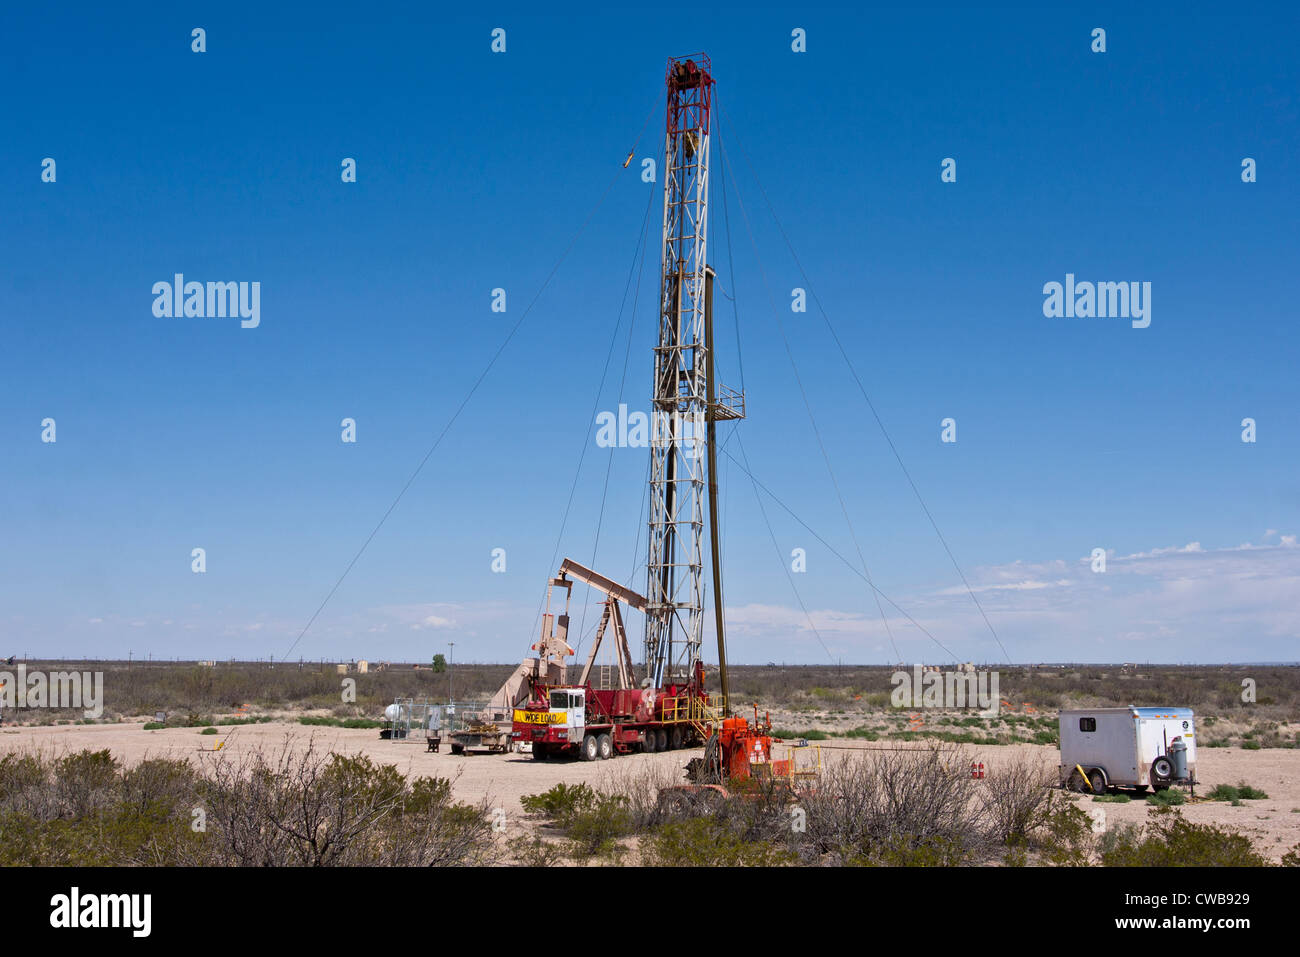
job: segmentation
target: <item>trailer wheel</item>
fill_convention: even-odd
[[[668,748],[668,736],[666,730],[661,728],[655,730],[656,738],[656,747],[658,751],[666,751]]]
[[[542,745],[538,743],[534,743],[532,747],[532,753],[534,760],[545,761],[549,756],[548,750]]]
[[[643,737],[642,749],[643,753],[655,753],[657,749],[657,735],[653,729],[649,729],[644,732]]]
[[[1174,769],[1172,762],[1167,756],[1160,756],[1153,761],[1151,767],[1151,776],[1158,786],[1162,785],[1167,786],[1173,777]]]
[[[683,746],[683,735],[681,725],[677,725],[672,728],[670,739],[670,749],[675,750],[680,750]]]
[[[1089,772],[1089,781],[1092,792],[1099,795],[1106,793],[1106,785],[1105,778],[1102,772],[1096,768]]]
[[[597,741],[598,755],[600,760],[607,760],[613,757],[613,745],[610,735],[602,733],[598,736]]]
[[[582,759],[586,761],[592,761],[598,759],[598,744],[596,736],[588,734],[584,739],[582,746]]]
[[[1078,793],[1083,793],[1087,791],[1089,787],[1088,781],[1078,770],[1074,770],[1070,774],[1066,783],[1067,790]]]

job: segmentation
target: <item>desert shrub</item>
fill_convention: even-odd
[[[1281,861],[1282,866],[1295,867],[1300,867],[1300,842],[1282,856]]]
[[[817,729],[810,729],[801,731],[797,731],[785,729],[774,729],[771,733],[772,737],[784,740],[795,739],[818,740],[827,740],[831,737],[830,733]]]
[[[1045,863],[1056,866],[1088,866],[1097,842],[1093,832],[1091,818],[1077,806],[1058,795],[1054,795],[1052,808],[1043,826],[1036,834],[1034,843]]]
[[[409,790],[405,793],[404,810],[407,814],[428,813],[432,810],[450,804],[452,783],[450,779],[425,777],[421,776],[410,782]]]
[[[634,833],[634,820],[624,796],[598,793],[594,801],[584,809],[578,810],[569,815],[565,828],[565,834],[569,841],[568,850],[571,855],[577,857],[589,857],[595,855],[616,858],[621,850],[618,840]]]
[[[1168,788],[1149,795],[1146,799],[1146,803],[1156,808],[1179,806],[1187,802],[1186,794],[1182,790],[1175,788]]]
[[[0,865],[83,866],[179,865],[200,863],[205,837],[189,827],[192,804],[192,769],[183,761],[150,758],[123,772],[109,752],[85,750],[53,758],[36,754],[6,755],[0,762]]]
[[[375,729],[387,727],[387,722],[380,720],[355,717],[349,718],[326,717],[320,716],[302,716],[298,718],[298,723],[307,726],[316,726],[339,727],[347,729]]]
[[[1120,793],[1114,794],[1101,794],[1093,796],[1092,801],[1096,803],[1130,803],[1131,799],[1129,795]]]
[[[1027,866],[1029,862],[1028,847],[1024,844],[1015,844],[1007,846],[1004,852],[1002,861],[1003,866],[1012,867],[1022,867]]]
[[[1161,867],[1186,866],[1267,866],[1268,860],[1254,850],[1250,840],[1246,835],[1213,825],[1189,823],[1179,812],[1167,809],[1156,813],[1145,832],[1133,830],[1117,836],[1101,854],[1102,863],[1107,866],[1138,866]]]
[[[452,802],[450,784],[418,778],[412,785],[391,765],[376,765],[369,757],[319,753],[311,743],[305,753],[294,752],[287,746],[270,760],[260,752],[234,759],[219,751],[202,789],[219,862],[244,865],[384,865],[423,866],[483,863],[493,859],[491,828],[485,805],[469,806]]]
[[[150,806],[142,815],[122,805],[99,811],[82,818],[61,818],[45,821],[22,815],[0,815],[0,864],[7,866],[88,866],[187,865],[200,863],[205,836],[192,830],[184,820],[170,813],[167,808]]]
[[[1264,800],[1268,798],[1268,793],[1240,781],[1236,786],[1221,784],[1215,786],[1206,796],[1206,800],[1227,802],[1240,807],[1243,800]]]
[[[879,732],[871,728],[864,726],[845,731],[842,736],[847,738],[860,739],[870,741],[874,741],[880,738]]]
[[[1262,750],[1262,744],[1256,740],[1243,740],[1241,747],[1244,750]]]
[[[1138,842],[1141,838],[1142,830],[1140,825],[1130,822],[1118,822],[1110,827],[1097,838],[1096,849],[1099,859],[1104,860],[1106,855],[1114,853],[1117,848]]]
[[[121,772],[120,802],[142,814],[151,806],[160,802],[177,809],[184,805],[187,811],[195,804],[198,784],[197,770],[187,761],[168,758],[147,758]]]
[[[117,780],[119,765],[109,750],[91,751],[87,749],[56,758],[54,762],[54,774],[57,797],[69,816],[83,818],[111,801],[113,787]]]
[[[711,817],[694,817],[667,821],[641,843],[642,863],[651,866],[682,866],[691,867],[714,866],[774,866],[793,862],[796,857],[788,850],[764,841],[746,840],[724,821]]]
[[[816,792],[801,801],[807,813],[804,853],[829,854],[836,860],[864,863],[908,847],[943,847],[950,858],[952,848],[960,848],[968,858],[981,850],[986,838],[980,826],[980,809],[971,801],[969,765],[961,751],[946,744],[934,748],[896,751],[875,751],[838,761],[827,768]]]
[[[993,839],[1009,845],[1024,843],[1030,833],[1044,824],[1050,808],[1051,792],[1047,787],[1056,775],[1036,757],[1023,754],[1004,762],[999,762],[997,768],[989,773],[978,791]]]
[[[214,735],[218,734],[218,729],[215,727],[204,727],[199,732],[200,735]]]
[[[566,827],[574,815],[588,810],[596,804],[597,794],[591,786],[585,783],[573,785],[559,783],[547,791],[539,794],[525,795],[519,800],[526,812],[542,815],[554,821],[562,827]]]
[[[679,768],[633,763],[623,764],[616,764],[598,786],[603,793],[620,795],[624,800],[623,806],[630,817],[630,825],[634,831],[641,832],[654,826],[664,817],[665,807],[661,797],[669,789],[675,790],[682,782]]]
[[[7,753],[0,756],[0,813],[12,811],[23,814],[35,814],[37,807],[46,803],[44,799],[50,789],[51,770],[38,755],[23,753]]]
[[[954,867],[970,862],[970,847],[958,837],[946,836],[936,836],[922,841],[912,842],[900,838],[892,840],[881,847],[872,855],[851,858],[845,863],[897,867]]]
[[[526,837],[521,835],[512,839],[508,845],[511,853],[522,865],[535,868],[545,868],[555,866],[564,858],[556,843],[549,842],[538,836]]]

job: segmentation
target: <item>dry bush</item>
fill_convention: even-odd
[[[906,863],[909,848],[921,863],[958,863],[986,852],[988,843],[982,827],[982,810],[971,798],[969,766],[962,751],[951,744],[927,749],[874,750],[846,758],[827,767],[817,791],[802,802],[808,811],[806,851],[829,855],[838,862],[863,862]]]
[[[1051,786],[1056,783],[1056,769],[1037,754],[1021,752],[999,762],[987,775],[978,791],[990,839],[1011,846],[1023,845],[1032,833],[1045,825],[1051,812],[1052,794]]]
[[[206,777],[184,760],[148,758],[125,770],[107,751],[84,751],[57,755],[34,753],[0,755],[0,865],[109,866],[329,865],[334,864],[429,866],[493,862],[495,854],[486,804],[471,807],[452,801],[450,780],[421,777],[409,781],[392,766],[374,764],[369,758],[320,753],[312,744],[304,754],[295,754],[287,745],[268,761],[260,752],[233,759],[224,751],[213,756]]]
[[[470,807],[452,802],[449,780],[420,778],[411,783],[392,765],[376,765],[367,757],[322,753],[311,740],[305,752],[294,752],[287,739],[283,748],[269,760],[260,751],[231,760],[223,751],[212,761],[203,790],[208,816],[222,863],[261,866],[399,865],[416,866],[488,863],[494,855],[486,805]]]
[[[40,754],[32,752],[23,753],[13,752],[0,755],[0,815],[19,815],[45,821],[56,816],[53,794],[51,769]]]
[[[1208,824],[1196,824],[1186,821],[1178,811],[1167,810],[1155,813],[1144,829],[1123,832],[1106,842],[1100,853],[1101,861],[1105,866],[1194,867],[1261,867],[1269,865],[1269,860],[1253,848],[1250,837],[1232,829]]]
[[[769,841],[744,837],[726,819],[710,817],[695,817],[665,822],[642,842],[642,864],[658,867],[676,866],[691,867],[715,866],[726,867],[767,867],[793,863],[796,859],[793,852]]]
[[[123,770],[109,752],[84,750],[57,755],[35,752],[0,756],[0,865],[88,866],[175,865],[202,863],[203,836],[190,830],[193,771],[184,761],[162,758],[145,760],[134,769]]]
[[[121,765],[108,749],[97,751],[85,750],[64,755],[56,759],[54,765],[54,776],[57,800],[60,806],[61,816],[76,818],[87,817],[114,802]]]
[[[660,813],[659,797],[662,790],[682,784],[682,772],[677,768],[651,763],[629,762],[621,766],[615,765],[599,781],[597,787],[600,792],[621,797],[631,829],[641,831],[657,823]]]

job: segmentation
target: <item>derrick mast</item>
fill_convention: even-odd
[[[662,171],[664,186],[659,334],[654,352],[645,653],[648,680],[653,687],[690,680],[700,659],[703,617],[703,545],[706,454],[706,418],[709,407],[708,360],[705,343],[709,153],[713,81],[707,56],[670,59],[667,72],[666,142]]]

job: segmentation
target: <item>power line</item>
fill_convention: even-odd
[[[957,656],[871,581],[803,520],[783,501],[754,476],[752,472],[727,451],[719,450],[750,477],[752,481],[789,515],[856,575],[861,578],[887,603],[893,607],[911,624],[923,633],[955,661]]]
[[[774,317],[817,443],[829,475],[847,527],[861,563],[866,581],[871,584],[871,576],[854,526],[819,429],[790,344],[772,294],[766,271],[758,252],[757,245],[742,197],[737,193],[738,204],[746,227]],[[895,654],[895,660],[901,660],[898,646],[878,595],[873,594],[881,620]],[[728,155],[724,145],[721,150],[724,169],[730,170]]]
[[[607,197],[622,169],[620,168],[610,178],[601,194],[561,253],[531,300],[511,328],[478,377],[393,500],[283,656],[287,657],[297,646],[347,577],[416,479],[508,346]],[[637,139],[638,145],[645,128],[645,124]],[[647,113],[646,126],[651,115]]]
[[[899,466],[969,595],[1006,660],[1010,662],[1010,657],[995,629],[973,590],[912,477],[869,396],[832,323],[813,287],[810,279],[795,251],[791,241],[755,171],[743,144],[737,139],[743,157],[777,227],[829,332]],[[726,112],[719,101],[720,111],[726,116]],[[730,119],[727,115],[727,121],[730,128]]]
[[[654,191],[651,189],[644,221],[635,246],[615,328],[612,333],[600,379],[593,401],[591,413],[588,418],[588,423],[592,422],[599,409],[600,400],[621,327],[628,290],[631,286],[633,274],[637,267],[638,258],[642,253],[642,246],[649,219],[649,213],[652,205]],[[589,434],[584,430],[584,437],[552,556],[548,567],[554,570],[576,493],[586,455],[591,443]],[[546,598],[546,589],[544,588],[536,611],[533,629],[536,633]]]
[[[759,509],[780,564],[798,604],[815,636],[833,664],[836,660],[817,629],[796,585],[776,537],[757,485],[751,471],[749,475]],[[741,440],[736,439],[747,468],[748,460]]]

